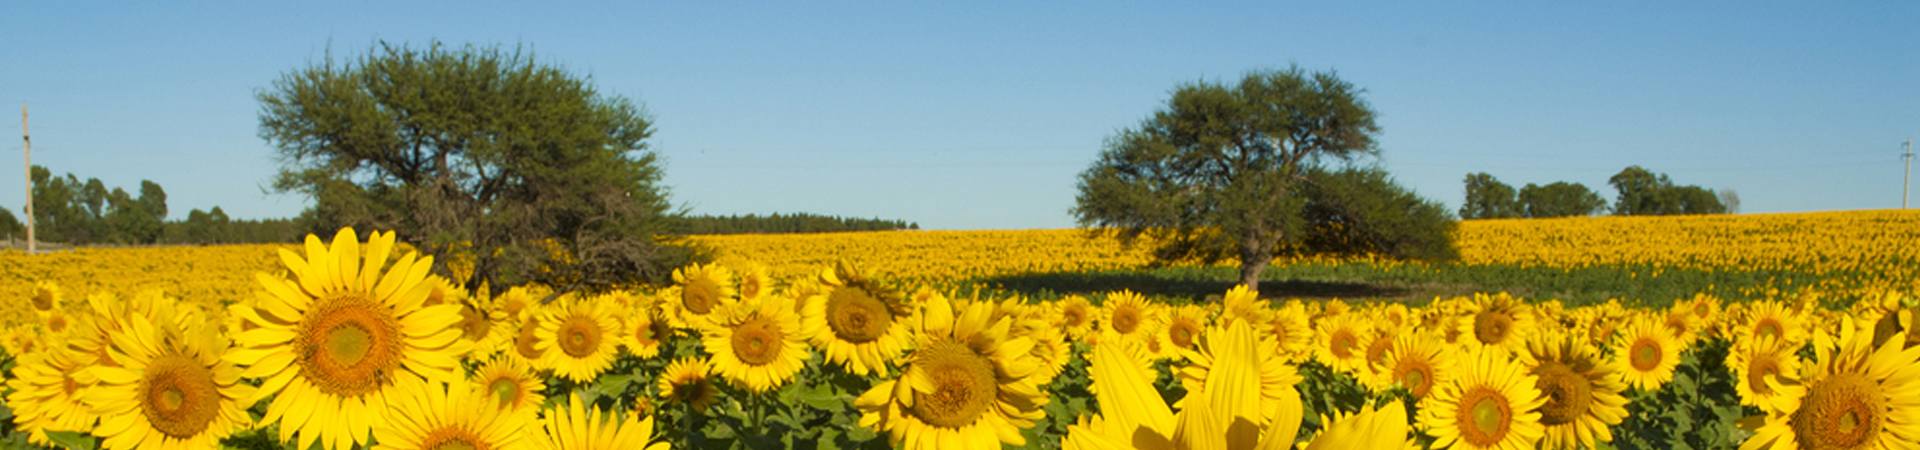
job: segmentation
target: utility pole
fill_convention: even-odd
[[[23,148],[23,157],[25,161],[26,183],[26,205],[24,212],[27,231],[27,254],[33,254],[36,250],[35,225],[32,201],[32,189],[30,151],[30,135],[28,131],[28,115],[27,106],[23,101],[22,108]]]
[[[1902,155],[1905,161],[1906,171],[1903,180],[1903,192],[1902,209],[1907,209],[1908,205],[1908,198],[1910,190],[1911,160],[1914,156],[1912,149],[1912,139],[1906,141],[1906,152]]]

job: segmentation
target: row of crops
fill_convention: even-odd
[[[0,254],[0,294],[22,300],[0,304],[6,376],[3,442],[71,448],[731,448],[1908,448],[1920,441],[1920,352],[1911,329],[1919,213],[1869,211],[1779,215],[1465,222],[1456,237],[1467,268],[1496,265],[1563,267],[1630,266],[1695,270],[1782,269],[1813,280],[1729,301],[1705,292],[1684,298],[1616,300],[1577,305],[1491,292],[1406,303],[1266,298],[1240,288],[1218,292],[1218,301],[1152,297],[1121,289],[1034,298],[973,286],[969,280],[1007,274],[1129,269],[1148,263],[1143,252],[1069,230],[863,233],[702,238],[725,253],[717,262],[681,268],[670,286],[554,299],[535,285],[492,298],[462,291],[426,269],[431,265],[382,232],[362,241],[350,230],[299,245],[86,250],[47,255]]]

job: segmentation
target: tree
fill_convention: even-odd
[[[1655,174],[1637,165],[1628,167],[1608,180],[1619,193],[1614,208],[1614,214],[1620,215],[1724,214],[1727,209],[1712,190],[1696,186],[1675,186],[1666,174]]]
[[[1466,193],[1465,201],[1459,211],[1460,219],[1490,219],[1519,217],[1521,213],[1515,190],[1510,186],[1499,181],[1489,174],[1482,172],[1467,175],[1464,181]]]
[[[471,46],[450,50],[435,42],[422,49],[380,43],[361,58],[337,63],[333,58],[285,74],[257,96],[262,105],[260,135],[277,148],[284,166],[273,182],[277,191],[305,193],[316,203],[303,217],[323,227],[355,226],[363,232],[390,228],[435,258],[434,269],[452,277],[467,289],[497,294],[521,283],[544,283],[560,292],[609,290],[613,285],[661,279],[677,264],[669,259],[677,251],[654,241],[664,230],[669,207],[656,155],[646,147],[653,127],[645,111],[623,96],[601,94],[583,78],[534,61],[533,55]],[[459,273],[449,269],[456,260],[465,266]]]
[[[0,232],[9,236],[9,240],[25,238],[25,225],[9,210],[4,208],[0,208]]]
[[[1730,188],[1724,188],[1718,191],[1719,199],[1726,209],[1727,214],[1738,214],[1740,209],[1740,199],[1736,191]]]
[[[1164,107],[1137,126],[1109,138],[1097,162],[1079,175],[1077,201],[1071,212],[1082,227],[1093,227],[1095,233],[1111,233],[1130,245],[1147,236],[1157,243],[1156,255],[1164,259],[1237,255],[1240,262],[1240,284],[1257,290],[1260,273],[1268,266],[1282,238],[1305,227],[1300,215],[1305,202],[1297,191],[1306,167],[1326,158],[1345,159],[1377,153],[1374,136],[1379,132],[1373,109],[1360,97],[1362,91],[1330,72],[1307,73],[1296,66],[1288,69],[1249,73],[1235,87],[1203,81],[1178,86]]]
[[[1291,245],[1282,245],[1303,254],[1380,255],[1435,261],[1457,260],[1459,251],[1452,245],[1452,231],[1458,226],[1441,204],[1423,198],[1394,182],[1385,171],[1376,167],[1353,167],[1331,170],[1316,167],[1310,169],[1300,192],[1306,199],[1303,209],[1307,229],[1288,240]]]
[[[1579,183],[1555,182],[1544,186],[1539,186],[1529,183],[1520,190],[1518,196],[1525,217],[1535,218],[1573,217],[1589,216],[1606,212],[1609,203],[1596,192]]]

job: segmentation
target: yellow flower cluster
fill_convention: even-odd
[[[720,263],[758,262],[776,268],[775,278],[806,276],[847,261],[892,279],[935,282],[1027,273],[1052,273],[1141,267],[1151,262],[1151,253],[1144,247],[1127,248],[1109,237],[1089,239],[1086,231],[1071,229],[1044,229],[1040,230],[902,231],[767,235],[754,234],[695,236],[691,240],[721,250]]]

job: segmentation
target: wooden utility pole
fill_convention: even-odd
[[[28,116],[27,105],[22,103],[23,153],[25,162],[26,182],[26,205],[24,211],[27,234],[27,254],[33,254],[36,250],[35,224],[32,201],[32,188],[30,150],[30,135],[28,131]]]
[[[1914,156],[1912,149],[1912,141],[1910,138],[1906,143],[1906,152],[1902,155],[1906,163],[1906,174],[1903,178],[1903,192],[1902,209],[1907,209],[1908,205],[1908,194],[1910,190],[1911,160]]]

